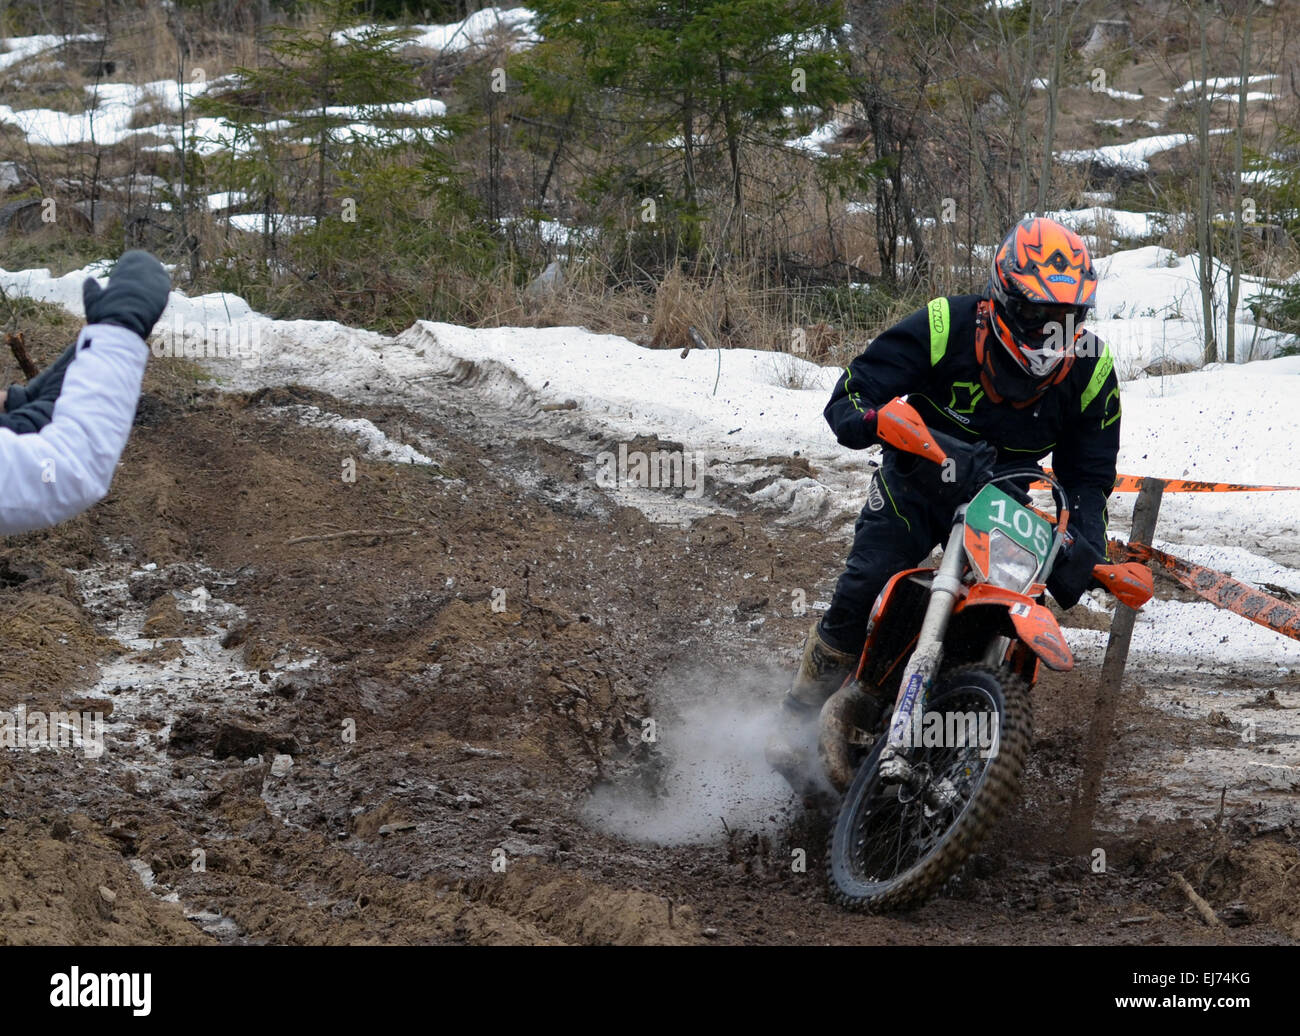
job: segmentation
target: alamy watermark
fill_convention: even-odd
[[[151,973],[135,973],[131,972],[113,973],[83,972],[75,965],[66,972],[57,972],[51,976],[50,1005],[56,1007],[96,1007],[131,1008],[133,1016],[144,1017],[151,1013]]]
[[[702,452],[690,452],[679,450],[630,450],[625,443],[620,444],[617,451],[603,451],[596,456],[596,482],[601,488],[612,489],[626,487],[683,489],[687,497],[697,499],[703,495],[707,463]]]
[[[904,740],[904,746],[918,748],[944,748],[953,749],[978,748],[981,758],[987,759],[996,754],[999,742],[1000,718],[999,713],[984,711],[918,711],[914,713]]]
[[[31,751],[68,749],[81,750],[87,758],[97,759],[104,753],[104,714],[100,712],[43,711],[29,710],[21,704],[10,710],[0,710],[0,749],[25,750]]]
[[[170,319],[155,326],[151,350],[155,357],[219,360],[238,360],[244,369],[260,366],[262,351],[262,320],[239,320],[224,324],[185,320],[176,312]]]

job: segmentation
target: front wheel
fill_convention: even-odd
[[[917,746],[906,750],[912,778],[906,783],[883,776],[879,759],[887,738],[883,733],[858,769],[842,803],[830,837],[828,868],[833,901],[851,910],[877,912],[917,906],[958,870],[1017,793],[1030,741],[1030,703],[1026,683],[1006,671],[979,664],[962,666],[942,674],[930,696]]]

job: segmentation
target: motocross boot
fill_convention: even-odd
[[[821,707],[857,664],[858,655],[834,649],[821,638],[818,623],[814,622],[806,638],[799,668],[783,701],[776,721],[777,727],[769,738],[765,748],[765,756],[769,765],[783,776],[798,794],[807,794],[814,783],[813,771],[817,753],[818,726],[817,721]]]

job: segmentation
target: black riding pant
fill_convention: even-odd
[[[864,645],[871,608],[887,581],[899,571],[920,565],[936,545],[946,541],[952,525],[953,504],[935,502],[933,488],[909,478],[923,460],[885,449],[883,463],[871,480],[866,502],[856,523],[853,543],[843,574],[839,577],[830,606],[820,622],[820,635],[833,648],[856,655]]]

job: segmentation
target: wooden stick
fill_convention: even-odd
[[[317,542],[357,536],[368,537],[386,537],[407,534],[413,534],[420,531],[414,528],[403,528],[391,530],[356,529],[333,533],[301,536],[288,539],[285,545],[291,545],[308,542]]]
[[[1110,746],[1113,740],[1130,642],[1137,611],[1117,601],[1085,742],[1083,773],[1067,825],[1067,837],[1075,852],[1085,852],[1096,844],[1093,829]],[[1160,479],[1145,478],[1134,508],[1130,540],[1149,545],[1154,537],[1164,484]]]
[[[6,343],[12,352],[25,377],[29,381],[39,373],[39,369],[32,360],[25,347],[23,332],[19,331],[15,333],[6,333]]]
[[[1175,872],[1173,876],[1176,882],[1206,924],[1213,928],[1223,928],[1222,923],[1208,902],[1198,894],[1186,879],[1181,872]]]
[[[680,357],[685,359],[692,347],[697,347],[703,349],[707,349],[707,344],[697,329],[693,326],[689,326],[687,330],[688,339],[688,343],[682,351]]]

